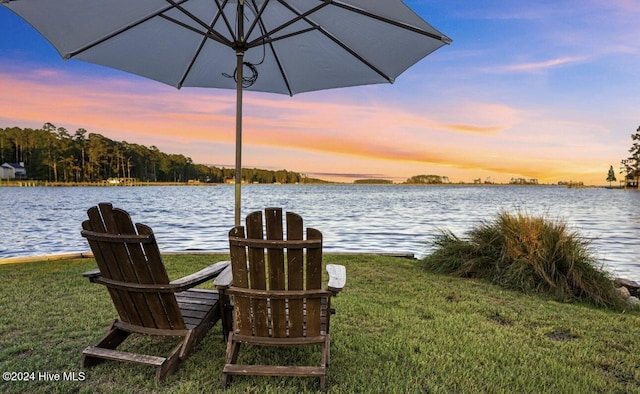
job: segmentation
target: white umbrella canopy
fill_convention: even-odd
[[[42,34],[58,51],[64,59],[77,59],[125,71],[177,87],[203,87],[233,89],[237,90],[236,157],[236,191],[235,224],[240,223],[240,201],[242,129],[242,90],[292,94],[333,88],[393,82],[406,69],[451,40],[430,25],[399,0],[124,0],[0,0],[0,4],[12,10]]]

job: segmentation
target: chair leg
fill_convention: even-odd
[[[156,383],[158,383],[165,379],[168,376],[176,372],[183,360],[181,354],[188,339],[184,338],[174,349],[171,353],[162,364],[161,366],[157,367],[156,372],[155,379]]]
[[[228,387],[231,376],[228,374],[223,372],[222,377],[221,384],[221,388],[222,390],[226,390]]]
[[[193,347],[197,346],[198,336],[193,330],[190,330],[185,336],[179,345],[179,357],[182,359],[186,359]]]
[[[330,363],[330,334],[327,334],[325,340],[325,344],[324,346],[326,354],[326,358],[324,364],[325,367],[329,367]]]
[[[229,339],[227,343],[227,347],[225,361],[225,365],[235,364],[237,361],[241,344],[241,343],[234,340],[234,335],[232,331],[229,335]],[[221,389],[226,389],[231,378],[231,374],[224,372],[224,368],[223,370],[221,384]]]
[[[329,365],[330,353],[330,343],[329,334],[326,334],[325,341],[322,345],[321,353],[321,365],[324,369],[324,375],[320,376],[320,389],[322,392],[326,392],[326,377],[327,369]]]
[[[223,291],[225,290],[220,290],[219,293],[219,301],[218,301],[221,319],[221,324],[223,332],[223,337],[225,342],[228,340],[229,334],[232,329],[233,321],[233,305],[231,304],[230,297]]]
[[[321,367],[325,368],[325,369],[329,366],[330,358],[330,344],[329,335],[326,335],[324,343],[322,343],[321,348]]]
[[[230,339],[228,343],[227,350],[226,363],[229,364],[235,364],[237,361],[241,345],[241,343],[234,340],[233,335],[233,333],[230,334]]]
[[[116,320],[114,320],[111,325],[104,337],[93,347],[108,349],[115,349],[131,334],[128,332],[115,327]],[[91,356],[84,353],[83,354],[81,362],[81,367],[85,368],[94,366],[104,361],[104,359],[102,358]]]

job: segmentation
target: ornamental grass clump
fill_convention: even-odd
[[[464,239],[458,237],[448,230],[443,230],[435,239],[435,251],[424,259],[425,267],[430,271],[464,277],[479,278],[507,288],[547,295],[562,301],[584,300],[596,305],[618,309],[625,307],[626,302],[613,285],[612,278],[593,255],[588,241],[581,237],[574,231],[569,231],[564,223],[539,217],[501,212],[493,222],[485,222],[470,231]]]

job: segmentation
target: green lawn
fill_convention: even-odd
[[[640,393],[640,312],[618,313],[582,304],[566,304],[502,289],[485,283],[428,273],[415,261],[390,257],[325,255],[325,262],[342,264],[347,267],[347,286],[333,303],[338,312],[332,319],[332,361],[327,382],[329,391],[335,393],[369,392],[394,393],[501,393],[585,393],[589,392]],[[0,392],[21,393],[126,393],[131,392],[198,393],[218,391],[225,350],[219,323],[209,334],[176,374],[156,386],[153,368],[112,362],[84,370],[79,367],[82,348],[98,341],[116,314],[104,287],[89,283],[80,273],[96,267],[92,259],[77,259],[0,266],[0,371],[26,373],[30,381],[0,381]],[[318,388],[317,379],[256,377],[235,377],[228,393],[288,393],[313,392]],[[320,353],[314,349],[248,348],[241,356],[253,360],[317,360]],[[188,255],[169,255],[165,262],[172,278],[183,276],[226,256]],[[155,349],[152,341],[133,342],[133,347]],[[73,372],[80,381],[63,380]],[[160,344],[165,350],[172,347],[172,340]],[[54,381],[55,373],[60,375],[60,381]]]

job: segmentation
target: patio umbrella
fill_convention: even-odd
[[[395,78],[412,65],[451,40],[427,23],[400,0],[108,0],[0,0],[1,4],[12,10],[39,31],[58,51],[64,59],[77,59],[133,73],[177,87],[206,87],[235,89],[237,93],[236,123],[235,202],[235,225],[240,223],[242,127],[242,90],[269,92],[293,95],[297,93],[341,87],[393,82]]]

